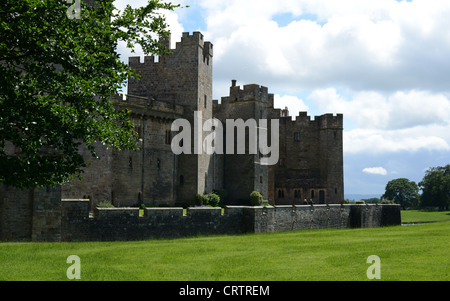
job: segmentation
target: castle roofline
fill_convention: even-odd
[[[273,105],[273,99],[274,95],[268,92],[268,88],[264,86],[256,84],[250,84],[244,85],[241,90],[241,87],[236,85],[236,80],[232,80],[232,86],[230,87],[230,91],[229,96],[222,97],[222,103],[240,102],[249,101],[257,101],[268,102]]]
[[[204,41],[204,37],[202,33],[198,31],[196,31],[191,34],[188,32],[183,32],[181,39],[181,41],[176,43],[176,48],[171,50],[171,36],[170,32],[167,36],[160,36],[159,41],[164,47],[172,53],[171,56],[181,51],[185,47],[199,47],[203,50],[203,54],[204,58],[213,56],[213,44],[208,41]],[[155,56],[151,55],[152,56],[143,56],[143,63],[140,56],[129,56],[129,65],[134,66],[138,64],[148,64],[159,63],[155,60]],[[171,55],[164,55],[164,54],[160,56],[160,60],[166,58]]]
[[[184,112],[184,107],[173,103],[161,101],[144,97],[132,95],[119,94],[112,96],[113,103],[117,110],[123,109],[127,109],[131,111],[131,114],[144,115],[163,118],[173,119],[182,117]]]

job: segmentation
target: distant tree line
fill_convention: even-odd
[[[387,202],[391,201],[402,206],[403,210],[409,207],[421,208],[432,207],[438,207],[439,211],[449,210],[450,198],[450,164],[442,167],[432,167],[427,170],[422,180],[418,184],[405,178],[400,178],[389,181],[386,186],[385,192],[380,199],[375,198],[364,200],[367,203]]]

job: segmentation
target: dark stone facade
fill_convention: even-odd
[[[268,88],[254,84],[238,86],[233,79],[229,96],[222,97],[221,102],[212,99],[212,67],[213,45],[205,40],[200,32],[192,33],[184,33],[171,55],[162,55],[157,59],[152,56],[144,57],[143,61],[138,57],[129,57],[129,65],[141,75],[140,79],[130,79],[128,85],[128,95],[125,100],[120,97],[114,97],[117,109],[129,109],[132,113],[132,119],[142,140],[140,150],[119,152],[99,146],[100,160],[94,160],[86,153],[86,158],[89,164],[83,175],[83,180],[76,180],[63,186],[62,195],[65,199],[90,199],[90,211],[100,202],[105,201],[119,207],[132,206],[142,203],[158,205],[165,204],[173,206],[180,203],[194,204],[196,194],[210,193],[214,190],[226,190],[228,197],[225,203],[229,205],[245,205],[252,191],[259,191],[268,203],[282,205],[301,205],[305,199],[316,204],[340,204],[344,197],[343,172],[343,116],[330,114],[316,116],[313,120],[303,111],[293,121],[287,110],[274,109],[274,95],[268,92]],[[193,154],[174,155],[169,141],[178,133],[170,131],[173,121],[180,118],[188,120],[193,128],[194,122],[194,112],[201,112],[203,122],[211,118],[221,121],[224,127],[226,120],[254,120],[258,122],[263,119],[279,121],[279,162],[269,166],[260,164],[261,154],[250,154],[246,147],[246,154],[194,154],[193,132],[191,149]],[[162,43],[169,47],[171,37],[162,39]],[[247,132],[245,140],[250,138]]]

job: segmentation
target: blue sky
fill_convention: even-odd
[[[214,44],[214,81],[213,92],[215,100],[227,95],[232,79],[236,79],[239,85],[254,84],[266,85],[275,96],[275,106],[283,108],[287,105],[292,116],[305,109],[312,116],[328,113],[344,113],[344,170],[345,194],[383,194],[385,186],[389,180],[403,177],[419,182],[427,168],[450,164],[450,30],[450,0],[419,0],[407,1],[385,0],[200,0],[178,0],[172,2],[190,6],[166,14],[172,33],[172,43],[179,41],[182,32],[201,31],[207,40]],[[116,5],[119,9],[129,2],[132,6],[143,5],[144,0],[117,0]],[[119,51],[125,59],[130,53],[122,46]],[[135,55],[142,55],[137,48]]]

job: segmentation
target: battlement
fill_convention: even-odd
[[[146,114],[151,115],[157,113],[173,115],[175,117],[181,117],[184,111],[184,107],[176,104],[157,100],[145,97],[130,95],[121,94],[112,96],[112,99],[116,108],[121,109],[125,108],[129,109],[132,113],[141,114]]]
[[[267,103],[273,104],[274,98],[273,94],[268,93],[268,88],[264,86],[261,86],[257,84],[248,84],[243,86],[242,90],[240,86],[236,86],[236,80],[232,80],[232,85],[230,88],[230,95],[222,98],[222,103],[254,101],[269,102]]]
[[[324,114],[325,115],[316,116],[312,119],[306,112],[301,112],[296,116],[294,120],[292,120],[292,116],[288,114],[286,115],[287,110],[279,109],[274,109],[273,111],[276,118],[280,118],[283,124],[289,123],[294,124],[305,124],[309,123],[310,125],[314,125],[322,129],[328,128],[339,129],[343,129],[343,114],[338,114],[334,115],[330,113]]]
[[[400,225],[400,205],[307,205],[285,206],[226,206],[223,215],[221,208],[208,207],[188,208],[185,215],[182,208],[146,208],[141,216],[139,208],[96,208],[93,215],[90,212],[90,201],[85,199],[61,199],[61,188],[52,189],[47,188],[22,191],[18,189],[0,185],[0,241],[119,241],[142,240],[154,238],[170,238],[203,235],[213,235],[276,232],[309,229],[336,228],[361,228]]]
[[[159,38],[160,43],[173,53],[169,55],[160,55],[157,62],[155,56],[144,56],[142,63],[140,56],[129,57],[129,66],[135,69],[137,69],[143,65],[149,65],[161,63],[165,63],[167,59],[169,59],[172,57],[176,57],[186,49],[184,48],[194,47],[198,47],[202,49],[203,61],[208,64],[210,59],[213,55],[213,44],[208,41],[204,41],[204,37],[202,33],[198,32],[194,32],[191,34],[188,32],[183,32],[181,39],[181,41],[176,43],[176,49],[171,49],[171,37],[170,33],[167,37],[163,36]]]
[[[201,207],[187,209],[187,213],[183,215],[183,208],[145,208],[143,215],[139,214],[139,208],[97,208],[93,216],[89,215],[88,202],[62,201],[62,241],[79,241],[83,240],[100,241],[127,240],[142,240],[152,238],[169,238],[202,235],[233,234],[275,232],[309,229],[367,227],[376,227],[400,224],[400,213],[398,205],[314,205],[278,206],[226,206],[223,215],[221,208]]]

